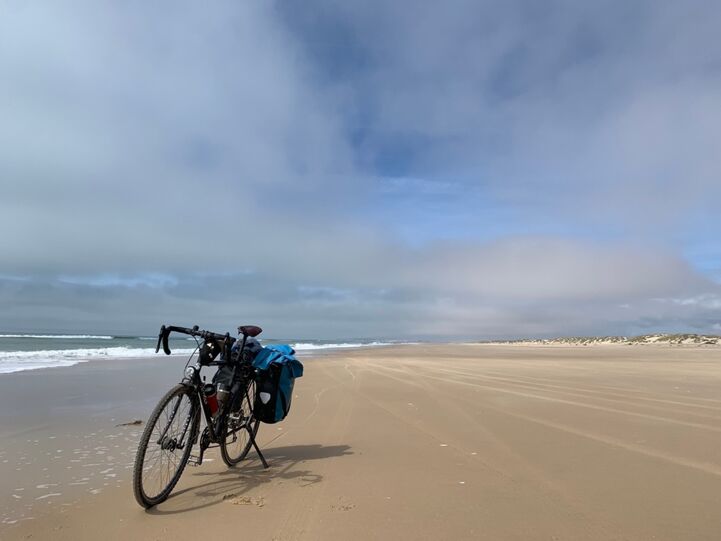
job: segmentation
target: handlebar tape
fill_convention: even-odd
[[[165,332],[165,325],[162,325],[159,333],[155,351],[156,355],[158,353],[161,345],[161,341],[163,336]]]

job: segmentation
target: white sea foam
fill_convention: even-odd
[[[4,374],[37,369],[72,366],[86,361],[119,358],[144,358],[156,356],[155,348],[142,348],[123,346],[113,347],[67,349],[28,351],[0,351],[0,374]],[[356,348],[391,345],[389,342],[352,342],[330,343],[296,342],[291,344],[296,351],[301,352],[350,348]],[[180,348],[174,349],[172,354],[187,355],[193,353],[196,349]],[[27,337],[44,338],[49,337],[56,338],[63,337],[55,335],[9,335],[5,334],[0,337],[22,336]],[[103,338],[113,338],[93,335],[63,335],[65,337],[94,339]]]
[[[63,350],[20,351],[0,352],[0,374],[54,367],[66,367],[91,360],[107,358],[120,358],[149,357],[157,355],[154,348],[131,348],[119,346],[106,348],[91,348]],[[194,349],[177,349],[172,353],[181,354],[191,354]]]
[[[59,493],[49,493],[35,498],[35,500],[42,500],[47,498],[60,496],[63,494]]]
[[[49,335],[27,334],[0,334],[0,338],[25,338],[48,339],[97,339],[110,340],[114,338],[113,336],[101,335]]]

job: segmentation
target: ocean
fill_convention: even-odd
[[[131,358],[163,355],[162,351],[156,355],[155,348],[157,337],[139,336],[121,336],[82,334],[0,333],[0,374],[47,368],[66,367],[91,360],[106,360],[110,361],[114,358]],[[348,348],[370,347],[390,344],[390,342],[363,340],[333,341],[323,340],[288,340],[272,339],[261,340],[261,344],[289,344],[301,355],[310,352]],[[174,355],[189,356],[196,348],[195,339],[180,335],[171,335],[169,345]]]

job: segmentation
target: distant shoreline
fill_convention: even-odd
[[[524,339],[479,341],[474,343],[492,345],[541,345],[563,346],[616,345],[656,345],[679,346],[714,346],[721,345],[721,336],[715,335],[681,334],[650,334],[631,337],[621,336],[562,337],[545,339]]]

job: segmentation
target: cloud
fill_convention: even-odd
[[[319,262],[311,254],[293,260],[293,271],[265,267],[239,273],[189,274],[166,277],[136,275],[59,278],[36,276],[18,280],[0,280],[0,302],[9,309],[0,316],[0,327],[10,330],[33,328],[73,330],[90,328],[107,333],[129,332],[148,334],[161,322],[186,322],[221,328],[251,322],[265,327],[276,337],[326,336],[331,338],[368,337],[407,338],[452,336],[491,337],[561,334],[628,333],[633,329],[648,331],[669,327],[709,332],[721,315],[721,309],[712,302],[721,295],[721,288],[670,255],[627,249],[595,248],[540,239],[517,239],[480,248],[462,246],[400,251],[381,259],[377,253],[362,266],[331,256],[321,260],[326,273],[318,271]]]
[[[289,23],[307,47],[321,57],[325,49],[314,36],[332,27],[344,29],[337,43],[356,52],[353,65],[331,81],[330,87],[360,112],[347,117],[349,131],[358,132],[371,168],[379,164],[372,158],[394,149],[398,176],[465,179],[469,186],[483,185],[511,205],[522,205],[540,221],[548,213],[561,213],[571,220],[599,225],[615,220],[635,230],[663,226],[665,232],[686,222],[690,210],[696,210],[720,194],[719,130],[721,109],[721,50],[712,21],[721,16],[721,8],[702,1],[685,4],[605,1],[591,6],[570,2],[470,2],[462,0],[437,4],[367,2],[335,4],[320,0],[300,10],[290,7]]]
[[[0,91],[0,162],[4,196],[0,203],[0,224],[5,230],[20,229],[23,234],[9,237],[4,247],[8,266],[35,272],[51,261],[59,271],[133,269],[142,260],[151,268],[179,266],[171,247],[169,261],[161,261],[166,247],[183,243],[198,245],[205,241],[213,251],[242,242],[243,234],[268,226],[272,213],[291,215],[330,207],[328,200],[340,206],[351,194],[336,187],[334,178],[353,176],[347,145],[337,132],[335,117],[324,109],[304,77],[303,66],[287,53],[293,49],[267,7],[227,3],[212,11],[187,5],[180,9],[158,6],[141,7],[133,3],[108,7],[90,3],[82,10],[60,4],[49,7],[18,5],[0,24],[0,63],[6,76]],[[124,269],[122,258],[132,259]]]
[[[706,261],[718,259],[720,226],[713,207],[721,194],[721,47],[715,34],[720,8],[706,3],[604,2],[591,6],[567,2],[453,2],[420,4],[315,0],[303,5],[223,2],[200,7],[191,3],[51,4],[6,3],[0,25],[0,228],[7,233],[0,240],[0,328],[146,332],[169,319],[228,326],[252,319],[289,336],[407,336],[625,333],[636,328],[712,329],[720,310],[708,303],[661,302],[657,299],[711,299],[720,294],[718,282],[687,253],[703,253]]]

